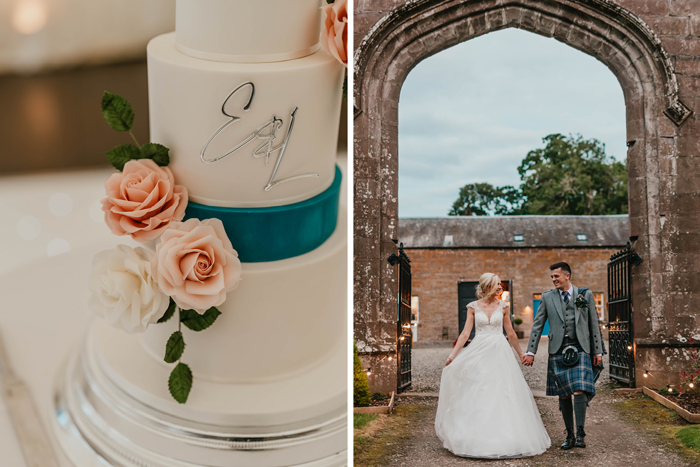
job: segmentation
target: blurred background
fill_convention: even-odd
[[[132,103],[136,115],[133,131],[139,140],[148,140],[148,121],[146,44],[152,37],[173,30],[175,22],[175,1],[166,0],[0,0],[0,143],[0,175],[94,166],[108,166],[103,152],[117,144],[124,143],[122,134],[112,131],[101,118],[100,101],[104,89],[122,95]]]

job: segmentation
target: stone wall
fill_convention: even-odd
[[[385,259],[396,250],[398,219],[398,110],[400,90],[407,73],[421,60],[456,44],[493,31],[513,27],[554,38],[596,58],[608,66],[618,79],[625,96],[630,204],[630,237],[643,262],[632,269],[637,382],[641,382],[644,368],[654,372],[659,380],[673,382],[684,364],[689,336],[700,341],[700,324],[694,304],[700,296],[700,148],[700,10],[697,0],[411,0],[356,0],[355,9],[354,129],[355,191],[355,338],[367,361],[395,348],[397,286],[395,272]],[[383,390],[396,386],[394,369],[373,373],[370,384]],[[669,338],[680,347],[668,348]]]

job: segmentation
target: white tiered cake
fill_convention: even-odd
[[[201,333],[182,328],[186,347],[182,358],[192,370],[193,382],[186,404],[178,404],[168,392],[168,376],[173,366],[163,360],[167,340],[178,328],[178,319],[150,325],[143,334],[127,334],[100,319],[90,327],[80,348],[71,359],[58,387],[56,432],[69,456],[78,466],[105,460],[111,465],[188,466],[330,466],[346,464],[346,212],[338,203],[342,175],[335,162],[344,68],[319,47],[320,0],[177,0],[176,32],[157,37],[148,45],[148,62],[151,140],[170,148],[170,168],[176,180],[190,192],[186,218],[220,218],[242,264],[241,283],[227,295],[215,324]]]

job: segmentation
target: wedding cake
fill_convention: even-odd
[[[129,235],[142,245],[100,253],[93,263],[91,309],[103,317],[91,325],[57,386],[55,431],[70,459],[78,465],[101,465],[95,459],[123,466],[333,466],[346,464],[346,384],[347,214],[340,197],[343,175],[336,158],[344,73],[334,42],[338,7],[323,6],[320,0],[176,0],[176,31],[154,38],[147,47],[151,144],[116,148],[107,155],[120,171],[106,182],[105,221],[116,235]],[[118,131],[129,131],[133,114],[125,100],[106,93],[102,104],[106,121]]]

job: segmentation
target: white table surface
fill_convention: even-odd
[[[29,386],[61,467],[72,466],[58,446],[49,428],[53,387],[57,373],[91,318],[87,307],[90,260],[95,253],[122,243],[137,245],[130,238],[113,236],[105,224],[99,201],[104,197],[104,182],[115,170],[101,169],[46,174],[0,177],[0,289],[0,332],[14,371]],[[0,459],[3,467],[25,467],[25,463],[2,398],[0,398]],[[341,189],[341,204],[347,205],[347,158],[341,153],[338,163],[345,175]]]

